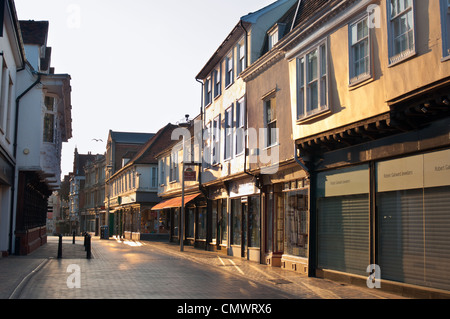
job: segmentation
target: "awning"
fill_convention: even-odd
[[[169,199],[162,202],[158,204],[151,208],[151,210],[159,210],[171,208],[177,208],[182,206],[182,197],[177,197],[175,198]],[[187,195],[184,196],[184,201],[185,205],[200,195],[200,193],[197,194]]]

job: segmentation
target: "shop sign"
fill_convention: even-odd
[[[381,192],[410,189],[445,186],[450,185],[450,150],[429,153],[413,156],[377,163],[377,191]]]
[[[337,170],[318,174],[318,196],[321,197],[342,196],[347,195],[364,194],[369,193],[369,167],[365,165]]]
[[[406,189],[414,189],[423,187],[423,155],[418,155],[416,156],[408,157],[377,163],[377,191],[382,192]]]
[[[184,181],[196,181],[196,171],[189,167],[187,167],[184,171]]]
[[[450,150],[443,151],[435,152],[424,155],[424,187],[432,187],[445,186],[450,185]]]

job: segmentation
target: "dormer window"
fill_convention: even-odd
[[[275,28],[275,29],[270,32],[268,36],[269,42],[269,52],[273,47],[278,41],[279,39],[279,37],[278,27]]]

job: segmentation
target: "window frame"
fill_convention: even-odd
[[[224,133],[224,160],[229,160],[232,158],[233,152],[233,129],[234,125],[233,120],[233,113],[234,106],[232,105],[225,110]]]
[[[245,140],[246,136],[245,131],[246,116],[245,118],[246,110],[246,104],[245,97],[242,97],[242,98],[236,101],[235,112],[235,121],[234,152],[235,156],[237,156],[243,154],[245,149]],[[242,144],[242,149],[238,150],[238,140],[240,136],[242,140],[240,141]],[[239,134],[243,135],[239,136]]]
[[[169,177],[170,181],[168,182],[177,182],[179,178],[178,169],[179,171],[178,154],[178,149],[173,149],[170,154],[170,158]]]
[[[214,118],[212,122],[211,146],[211,151],[212,165],[218,165],[220,162],[220,136],[221,116],[220,114]]]
[[[231,86],[234,82],[234,65],[233,52],[231,52],[226,56],[225,61],[225,87],[226,89]]]
[[[348,27],[349,31],[349,86],[353,86],[372,78],[373,78],[373,66],[372,59],[373,55],[372,48],[372,33],[371,29],[369,25],[370,21],[369,22],[370,17],[369,14],[364,14],[363,16],[350,23]],[[355,47],[361,44],[361,43],[367,39],[367,53],[368,51],[367,60],[367,71],[357,74],[356,75],[355,58],[354,51]],[[358,24],[363,22],[365,19],[367,22],[367,35],[360,39],[357,39],[356,43],[353,43],[353,27],[357,28]],[[359,59],[360,62],[363,59]]]
[[[276,100],[276,95],[272,94],[263,100],[264,106],[264,127],[266,131],[265,134],[265,148],[273,147],[278,144],[279,135],[277,131]],[[268,116],[268,111],[269,107],[271,109],[270,118],[270,122]],[[273,128],[275,131],[275,139],[272,133]],[[272,101],[276,102],[273,105]]]
[[[205,83],[205,106],[207,106],[212,103],[213,90],[211,89],[213,88],[212,81],[212,75],[210,75],[206,78]]]
[[[450,59],[450,0],[440,0],[440,4],[441,26],[442,48],[442,61],[445,61]]]
[[[216,98],[221,95],[222,91],[222,85],[221,87],[222,81],[221,76],[222,78],[222,74],[221,69],[222,71],[221,65],[214,70],[214,98]]]
[[[393,17],[392,15],[391,0],[386,0],[387,6],[388,45],[388,66],[390,67],[402,62],[416,55],[416,43],[417,45],[416,36],[416,29],[415,6],[415,0],[394,0],[397,1],[410,1],[412,4],[400,12],[397,12]],[[408,15],[410,11],[412,14],[412,28],[405,33],[398,36],[394,34],[394,21],[398,21],[402,16]],[[413,40],[412,48],[405,49],[400,52],[396,53],[395,50],[395,41],[402,36],[410,32],[412,30],[412,42]]]
[[[246,51],[247,49],[245,43],[245,39],[243,39],[238,43],[237,48],[238,59],[237,62],[237,75],[239,76],[246,68],[246,58],[247,56]]]
[[[53,96],[49,95],[45,95],[44,98],[44,109],[45,107],[43,122],[43,126],[42,139],[43,143],[55,144],[56,134],[56,115],[57,111],[55,111],[55,108],[57,104],[57,98]],[[51,133],[52,141],[49,140],[51,139],[46,139],[46,135],[50,133],[46,133],[46,126],[47,128],[46,122],[48,118],[52,118],[52,129]],[[52,110],[49,110],[46,103],[47,98],[52,99],[53,103],[52,108]]]
[[[297,56],[296,60],[297,90],[297,112],[296,116],[298,124],[308,119],[330,111],[329,80],[329,60],[328,39],[326,38],[316,43],[307,50]],[[316,78],[308,81],[308,72],[310,71],[310,67],[308,64],[308,57],[315,52],[317,52],[316,72],[315,74]],[[317,82],[317,107],[313,108],[310,104],[311,100],[311,91],[314,82]]]

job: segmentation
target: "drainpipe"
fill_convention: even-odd
[[[16,104],[15,125],[14,132],[13,155],[14,159],[16,162],[17,148],[18,128],[19,116],[19,112],[20,100],[30,91],[37,85],[41,82],[41,74],[38,73],[37,76],[38,76],[37,80],[20,95],[16,99]],[[17,162],[14,170],[12,187],[11,190],[11,204],[10,221],[9,244],[8,250],[12,254],[13,243],[12,243],[14,227],[14,207],[16,207],[15,194],[16,174]],[[22,68],[17,71],[25,70]]]

